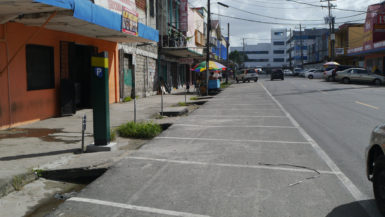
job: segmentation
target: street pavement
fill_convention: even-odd
[[[301,103],[300,96],[296,96],[298,85],[303,84],[309,85],[309,89],[303,92],[322,94],[320,90],[313,90],[320,81],[310,81],[297,79],[272,82],[263,79],[257,83],[234,84],[189,116],[181,119],[166,131],[139,150],[133,152],[114,166],[101,177],[81,191],[78,195],[69,199],[49,216],[188,216],[194,217],[205,216],[343,216],[378,216],[372,197],[345,174],[345,168],[340,166],[339,158],[335,158],[318,142],[317,137],[312,138],[307,132],[308,125],[302,125],[308,118],[301,118],[300,126],[295,119],[302,113],[298,112],[293,116],[288,113],[300,106],[309,107],[310,102]],[[323,104],[315,99],[310,99],[316,105]],[[303,116],[308,117],[312,115],[311,109]],[[297,98],[298,101],[291,101],[289,97]],[[357,160],[363,160],[357,157],[358,153],[353,153]],[[288,111],[284,108],[290,104]],[[271,96],[270,91],[278,98]]]

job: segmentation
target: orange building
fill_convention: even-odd
[[[118,42],[150,41],[144,37],[140,37],[140,33],[136,35],[122,33],[121,28],[121,15],[88,1],[74,0],[35,0],[34,2],[16,1],[12,4],[2,5],[0,9],[0,128],[7,128],[56,116],[73,114],[78,109],[91,108],[91,56],[103,51],[108,51],[109,79],[109,102],[113,103],[119,101],[119,67]]]

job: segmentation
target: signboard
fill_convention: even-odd
[[[335,48],[335,51],[336,55],[344,55],[344,48]]]
[[[180,3],[180,30],[183,32],[187,32],[188,30],[188,0],[181,0]]]
[[[128,8],[124,7],[122,9],[122,32],[126,33],[126,34],[138,36],[138,13],[131,11]]]
[[[136,4],[135,0],[94,0],[94,2],[95,4],[103,7],[116,13],[121,14],[123,10],[123,7],[127,8],[129,11],[136,12]]]

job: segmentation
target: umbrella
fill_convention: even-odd
[[[217,71],[221,70],[225,70],[226,68],[225,66],[219,63],[213,61],[209,61],[209,70],[213,70]],[[201,72],[206,71],[206,61],[204,61],[196,65],[193,69],[195,72]]]
[[[339,63],[335,62],[328,62],[323,65],[325,66],[336,66],[341,65]]]

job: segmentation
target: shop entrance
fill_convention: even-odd
[[[72,42],[67,42],[61,41],[60,51],[61,83],[61,115],[63,116],[75,114],[77,110],[92,107],[91,96],[91,74],[92,70],[91,63],[91,57],[97,54],[97,48],[92,46],[82,45],[76,44]]]

